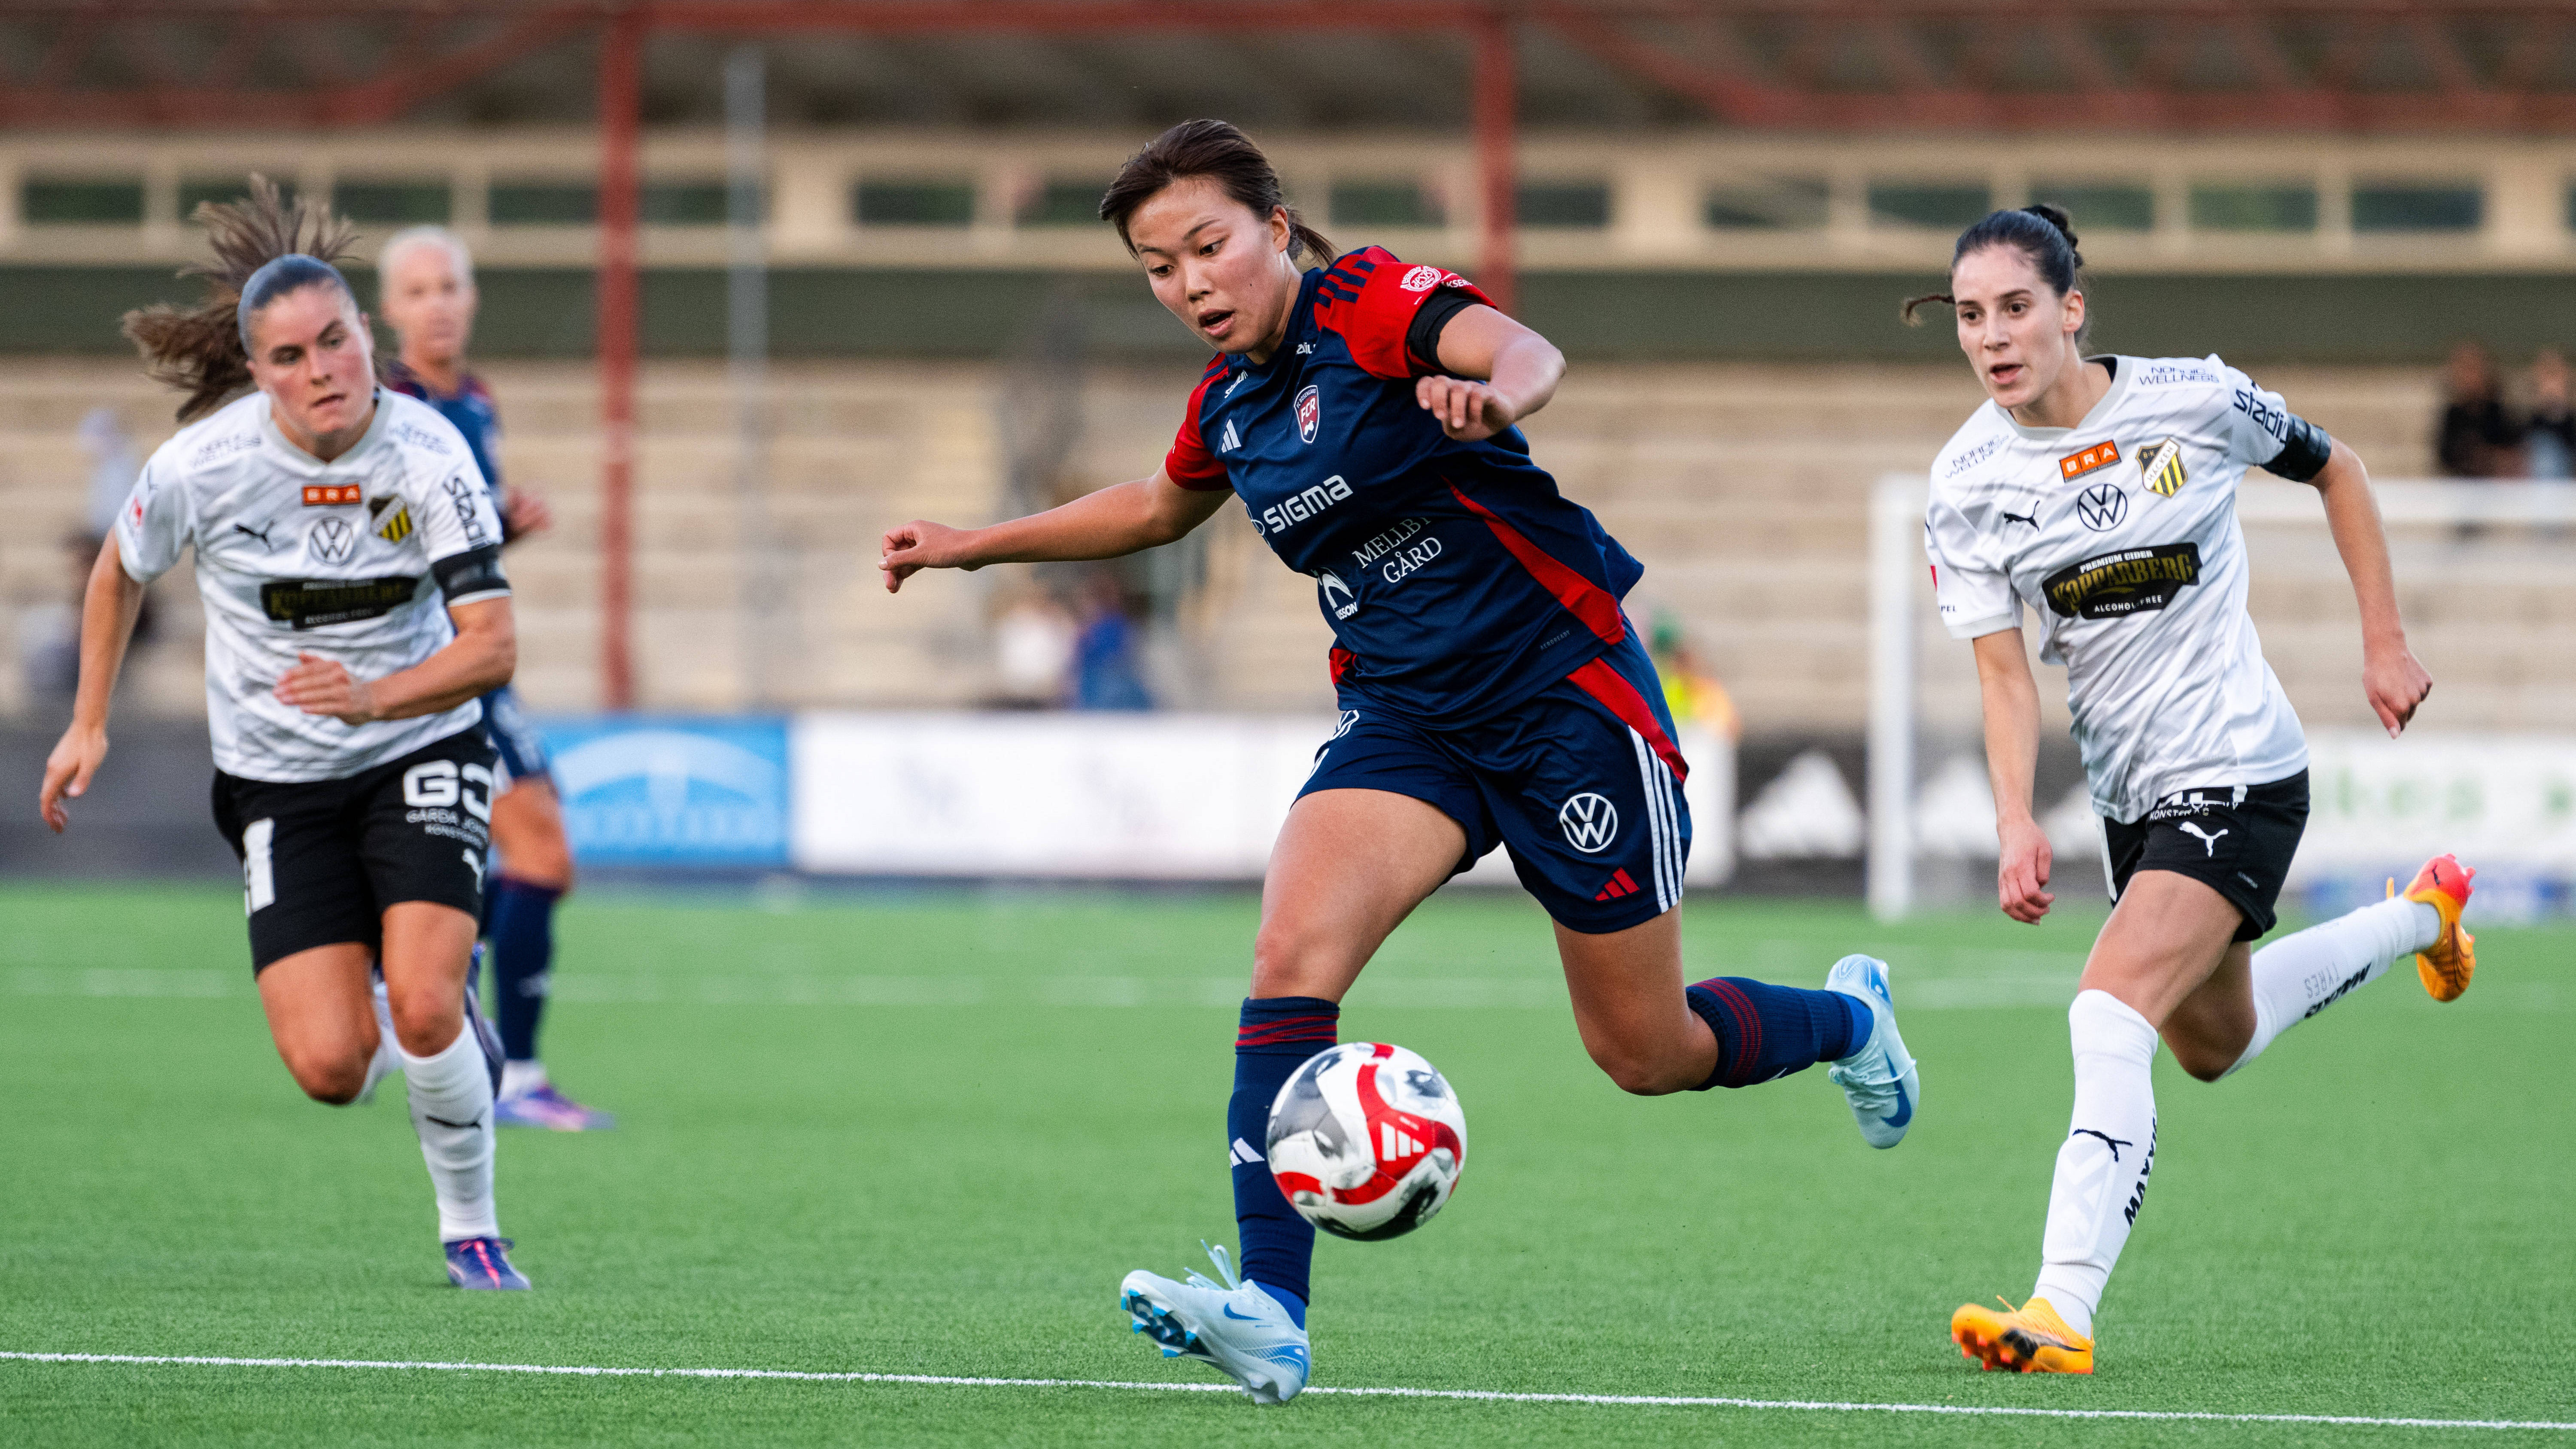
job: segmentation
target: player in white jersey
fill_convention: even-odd
[[[248,204],[202,210],[218,254],[207,305],[131,313],[126,326],[159,377],[189,389],[180,430],[146,465],[87,584],[75,718],[47,762],[39,809],[57,832],[106,757],[109,704],[144,586],[193,549],[206,622],[206,674],[217,824],[242,860],[253,971],[278,1051],[301,1088],[326,1104],[363,1100],[389,1070],[405,1072],[411,1115],[432,1179],[449,1278],[464,1288],[525,1289],[495,1219],[493,1099],[501,1053],[466,991],[486,855],[494,760],[476,699],[509,680],[516,660],[509,589],[499,567],[500,524],[464,439],[431,408],[378,387],[366,319],[333,265],[349,233],[258,183]],[[223,404],[245,382],[257,390]]]
[[[1990,397],[1935,459],[1925,531],[1940,615],[1953,637],[1975,641],[2000,846],[1999,905],[2013,919],[2035,923],[2052,905],[2050,847],[2031,810],[2039,702],[2020,627],[2025,608],[2039,622],[2042,661],[2066,667],[2073,727],[2105,834],[2113,909],[2089,957],[2069,1017],[2075,1068],[2074,1115],[2057,1157],[2037,1284],[2021,1309],[1963,1306],[1952,1318],[1953,1341],[1989,1369],[2091,1373],[2100,1295],[2143,1201],[2157,1146],[2150,1066],[2160,1037],[2191,1076],[2213,1082],[2248,1064],[2285,1030],[2414,953],[2422,981],[2438,1000],[2456,998],[2474,969],[2473,939],[2458,926],[2471,875],[2447,855],[2428,863],[2407,894],[2252,950],[2267,931],[2308,811],[2305,738],[2246,614],[2247,560],[2233,500],[2243,474],[2257,467],[2318,489],[2364,623],[2363,692],[2392,736],[2403,729],[2432,686],[2404,640],[2380,518],[2361,459],[2221,359],[2086,356],[2087,307],[2073,231],[2063,211],[2038,206],[1991,214],[1958,239],[1948,293],[1929,298],[1954,305],[1959,341]]]

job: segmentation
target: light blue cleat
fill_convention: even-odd
[[[1916,1064],[1904,1046],[1896,1023],[1886,963],[1857,953],[1834,964],[1825,986],[1868,1003],[1874,1018],[1874,1029],[1865,1044],[1830,1067],[1826,1076],[1844,1090],[1864,1139],[1874,1148],[1891,1148],[1904,1138],[1920,1102],[1920,1080]]]
[[[1224,1247],[1207,1247],[1222,1284],[1194,1271],[1181,1283],[1141,1270],[1128,1274],[1121,1284],[1121,1303],[1134,1319],[1133,1331],[1149,1335],[1160,1345],[1165,1358],[1188,1357],[1202,1361],[1235,1379],[1257,1403],[1283,1404],[1304,1390],[1310,1372],[1309,1337],[1277,1300],[1256,1283],[1237,1281]]]

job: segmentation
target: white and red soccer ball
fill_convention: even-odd
[[[1347,1239],[1376,1240],[1401,1236],[1429,1220],[1448,1201],[1463,1167],[1467,1137],[1462,1108],[1446,1081],[1424,1058],[1404,1048],[1382,1043],[1340,1043],[1306,1062],[1280,1091],[1271,1110],[1265,1151],[1272,1176],[1289,1203],[1313,1225]]]

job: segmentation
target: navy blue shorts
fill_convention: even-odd
[[[551,781],[550,764],[541,735],[528,720],[511,686],[505,685],[482,697],[483,727],[498,754],[499,761],[509,780],[540,778]]]
[[[1374,789],[1422,800],[1449,815],[1466,833],[1468,846],[1453,872],[1465,870],[1500,843],[1507,848],[1519,879],[1557,922],[1578,933],[1606,934],[1644,923],[1679,903],[1692,826],[1680,783],[1686,776],[1659,680],[1632,627],[1627,640],[1494,720],[1465,728],[1435,729],[1378,709],[1346,690],[1341,727],[1318,753],[1316,765],[1299,795],[1334,789]]]

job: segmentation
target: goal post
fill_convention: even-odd
[[[2576,484],[2558,482],[2392,481],[2373,485],[2395,558],[2401,595],[2429,579],[2452,596],[2452,612],[2488,623],[2464,683],[2466,710],[2443,716],[2433,729],[2452,750],[2455,776],[2509,755],[2544,773],[2499,787],[2447,785],[2451,794],[2551,795],[2576,776],[2576,635]],[[1934,622],[1922,535],[1928,476],[1898,473],[1877,480],[1869,509],[1866,899],[1874,917],[1899,920],[1921,905],[1919,864],[1923,855],[1927,692],[1945,702],[1940,725],[1952,755],[1973,748],[1982,769],[1972,703],[1961,709],[1961,679],[1973,687],[1973,665]],[[2237,516],[2247,533],[2259,628],[2300,625],[2295,610],[2267,619],[2262,600],[2268,575],[2283,572],[2301,586],[2343,580],[2319,496],[2305,485],[2251,477],[2238,489]],[[2336,728],[2358,686],[2328,698],[2284,679],[2317,744],[2339,761],[2375,756],[2341,747],[2344,734],[2364,743],[2367,731]],[[2576,875],[2576,823],[2570,819],[2566,841],[2534,846],[2528,869]],[[2418,650],[2441,683],[2452,662],[2419,642]],[[2060,872],[2090,870],[2090,862],[2067,861],[2061,848]],[[2266,648],[2277,669],[2284,660],[2267,628]],[[2059,711],[2043,679],[2043,710]],[[2038,800],[2044,816],[2058,802]]]

